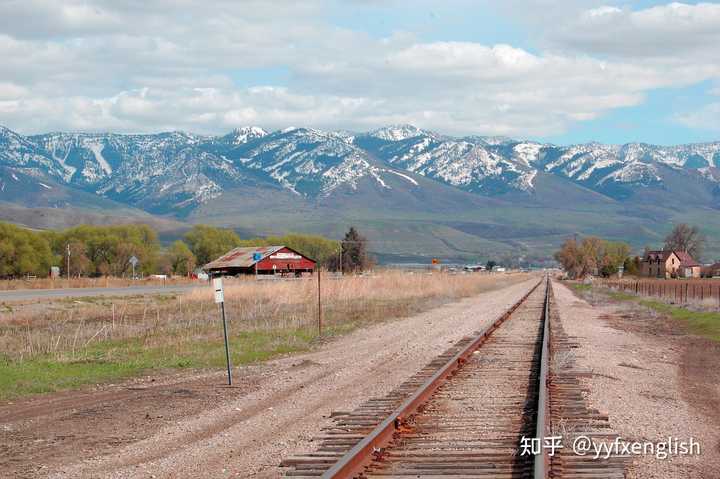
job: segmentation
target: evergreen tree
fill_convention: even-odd
[[[342,251],[341,255],[342,269],[345,272],[349,271],[354,272],[363,271],[371,266],[371,262],[367,252],[367,239],[358,232],[354,227],[350,227],[342,242]]]

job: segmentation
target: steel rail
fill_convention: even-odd
[[[535,439],[539,441],[541,453],[535,456],[534,461],[534,470],[533,477],[536,479],[544,479],[548,477],[550,459],[546,449],[542,447],[547,428],[550,411],[549,406],[549,386],[548,382],[549,360],[550,353],[549,348],[549,334],[550,312],[549,304],[551,283],[549,277],[546,277],[546,288],[543,323],[543,332],[542,347],[540,361],[540,371],[538,381],[538,397],[536,430]]]
[[[462,350],[456,354],[435,373],[429,378],[410,396],[366,436],[354,446],[326,471],[322,474],[321,479],[349,479],[362,472],[365,467],[372,462],[374,455],[382,450],[392,439],[395,432],[403,425],[404,419],[415,413],[421,405],[425,403],[441,385],[445,379],[462,366],[473,352],[482,345],[489,336],[494,331],[518,309],[543,282],[541,279],[530,291],[514,304],[496,320],[473,338],[471,342]]]

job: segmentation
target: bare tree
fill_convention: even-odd
[[[664,249],[668,250],[683,251],[689,253],[693,258],[697,259],[701,256],[705,240],[704,236],[700,232],[697,226],[690,226],[683,223],[675,226],[665,239]]]
[[[610,276],[618,271],[619,266],[623,265],[630,253],[630,248],[626,243],[608,241],[597,237],[590,236],[582,239],[579,243],[575,238],[566,240],[559,251],[555,254],[555,258],[563,267],[572,278],[582,278],[590,274],[598,274],[604,276]]]

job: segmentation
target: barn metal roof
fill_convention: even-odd
[[[273,254],[286,246],[262,246],[260,247],[239,247],[234,249],[217,259],[205,265],[203,269],[207,270],[214,269],[237,268],[246,268],[254,266],[257,261],[253,259],[255,253],[260,253],[263,259]]]

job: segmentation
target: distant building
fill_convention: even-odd
[[[202,269],[213,276],[260,275],[292,275],[299,276],[305,273],[313,273],[316,267],[316,261],[307,257],[296,251],[285,246],[264,246],[262,247],[243,247],[235,248],[219,258],[205,265]]]
[[[484,265],[475,264],[473,265],[467,265],[463,266],[463,270],[469,272],[478,272],[483,271],[486,269]]]
[[[641,275],[646,277],[667,278],[677,277],[686,278],[699,278],[701,275],[701,265],[690,256],[687,252],[681,251],[670,251],[663,250],[659,251],[648,251],[645,255],[641,263]]]
[[[704,266],[702,273],[703,276],[709,278],[713,278],[720,277],[720,262],[717,262],[713,264],[705,267]]]

